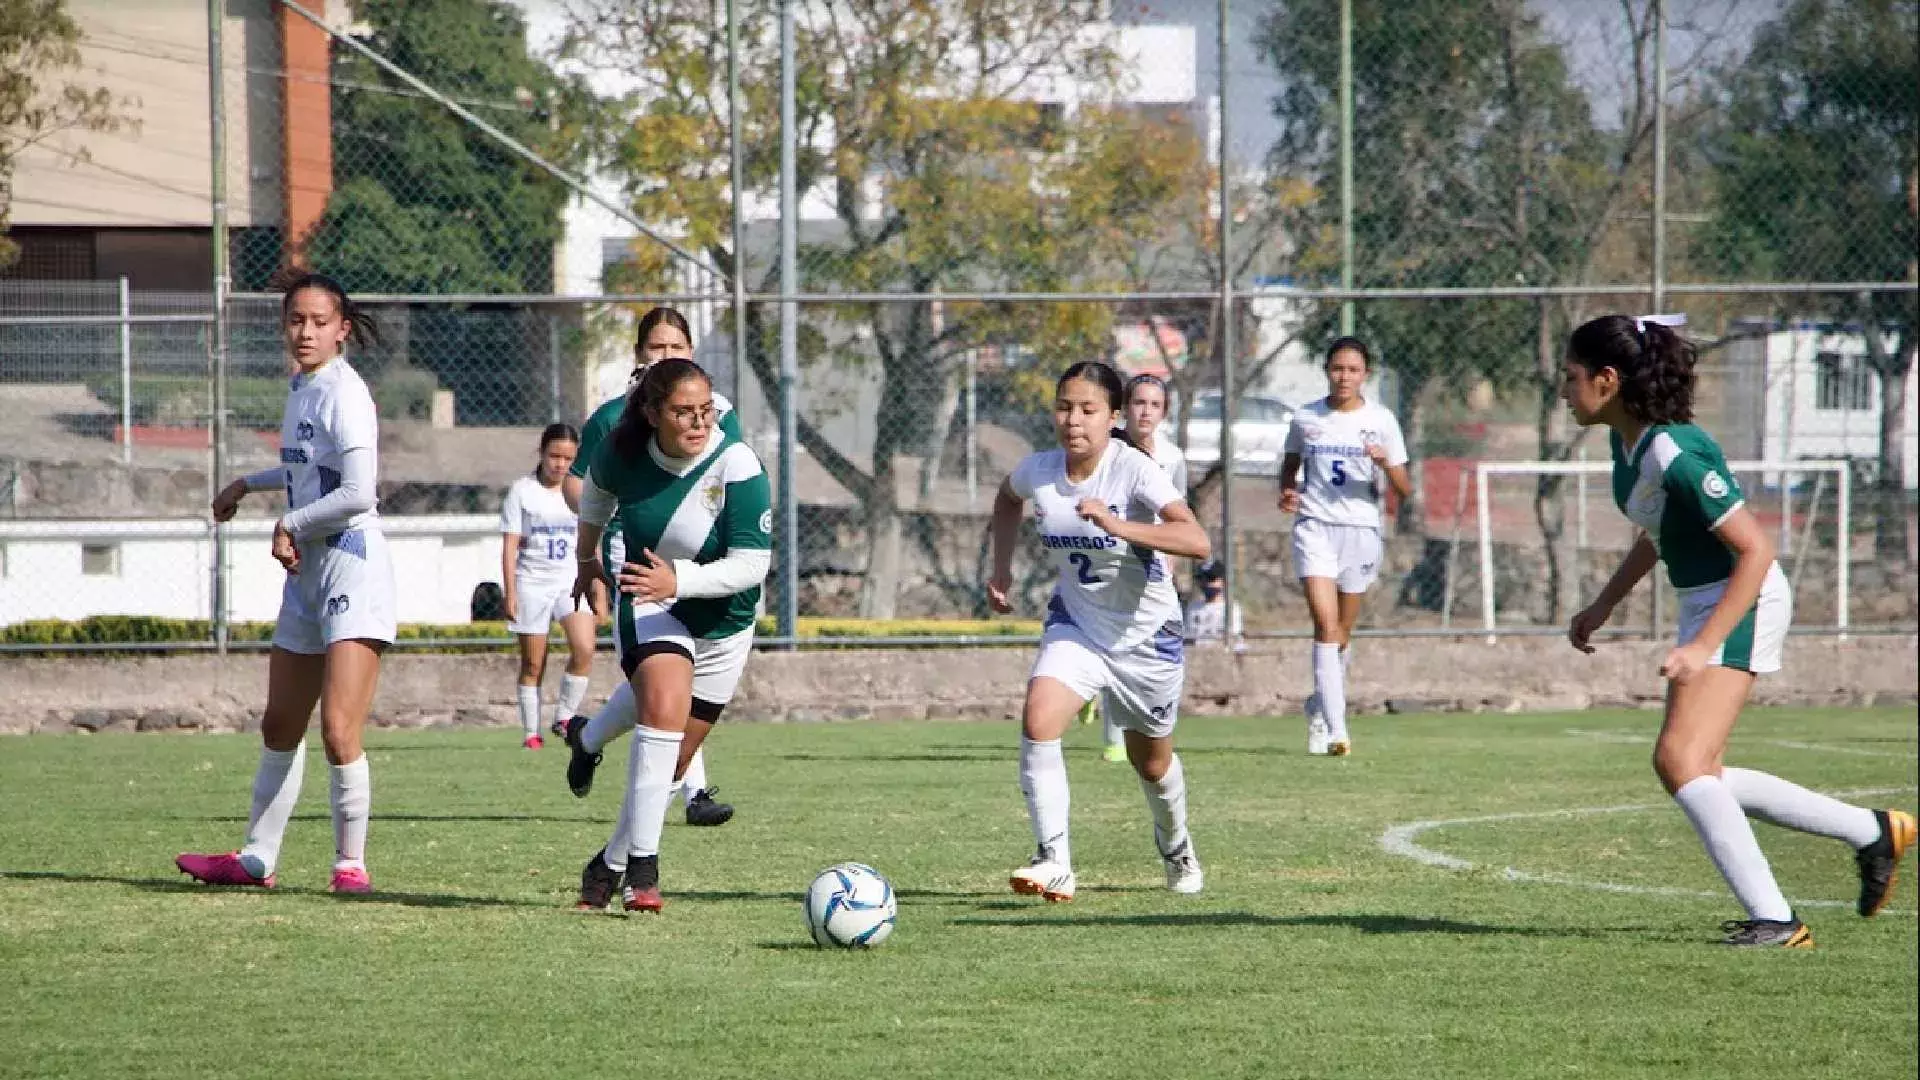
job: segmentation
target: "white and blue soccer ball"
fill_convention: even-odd
[[[814,878],[805,895],[805,916],[813,941],[821,947],[864,948],[878,946],[891,935],[897,916],[896,898],[891,885],[879,872],[864,864],[848,862],[829,867]]]

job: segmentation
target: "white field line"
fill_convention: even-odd
[[[1739,740],[1742,745],[1766,745],[1805,751],[1900,760],[1914,760],[1920,756],[1910,752],[1891,752],[1855,747],[1773,739],[1743,739]],[[1603,742],[1642,745],[1651,745],[1654,740],[1652,736],[1627,731],[1568,728],[1565,734]]]
[[[1638,803],[1598,807],[1567,808],[1418,821],[1389,826],[1378,839],[1379,847],[1387,853],[1441,869],[1467,871],[1479,868],[1472,861],[1421,845],[1416,839],[1432,829],[1509,821],[1583,817],[1605,814],[1644,812],[1669,808],[1671,803]],[[1547,884],[1627,895],[1689,899],[1726,900],[1728,894],[1672,887],[1650,886],[1584,880],[1563,875],[1528,872],[1508,865],[1499,871],[1503,879],[1516,882]],[[1614,742],[1651,743],[1652,739],[1628,733],[1569,729],[1568,734]],[[1909,785],[1829,792],[1835,797],[1845,798],[1909,792],[1916,789]],[[1894,758],[1912,758],[1912,754],[1890,754],[1839,747],[1778,743],[1798,749],[1827,750]],[[1853,908],[1852,901],[1793,899],[1795,907],[1820,908]],[[1911,910],[1886,909],[1885,914],[1913,915]]]

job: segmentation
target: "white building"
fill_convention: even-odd
[[[1802,321],[1729,346],[1722,418],[1714,426],[1721,434],[1729,456],[1771,460],[1874,459],[1879,456],[1882,383],[1868,362],[1865,337],[1857,328]],[[1904,419],[1903,459],[1906,488],[1913,489],[1920,480],[1920,404],[1916,397],[1917,379],[1908,378],[1902,411]]]

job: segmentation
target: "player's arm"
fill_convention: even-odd
[[[214,521],[219,522],[230,520],[234,515],[241,501],[246,494],[282,489],[286,483],[286,472],[284,466],[274,466],[235,479],[217,494],[211,505]]]
[[[720,527],[726,553],[711,562],[699,563],[689,560],[673,560],[672,567],[675,578],[674,595],[681,598],[712,598],[734,596],[762,584],[771,568],[772,525],[771,492],[768,476],[756,463],[750,473],[727,483]]]
[[[600,548],[609,522],[613,519],[618,503],[615,494],[601,485],[606,482],[610,443],[603,442],[583,485],[576,537],[576,579],[572,593],[575,602],[592,596],[594,583],[604,581],[606,570],[601,561]]]
[[[1157,523],[1133,522],[1120,518],[1095,500],[1083,500],[1082,513],[1118,540],[1174,556],[1205,560],[1211,556],[1210,540],[1184,499],[1175,499],[1160,506],[1158,513],[1161,520]],[[1099,514],[1088,513],[1088,503],[1096,504]]]
[[[1573,616],[1569,631],[1569,640],[1575,648],[1588,653],[1594,652],[1590,639],[1607,621],[1615,608],[1658,563],[1658,551],[1649,536],[1641,531],[1620,564],[1590,605]]]
[[[1384,472],[1395,494],[1403,501],[1411,497],[1412,488],[1407,466],[1409,458],[1403,435],[1396,418],[1390,413],[1385,413],[1386,422],[1381,443],[1367,446],[1367,451],[1375,466]]]
[[[570,473],[562,478],[561,491],[564,499],[570,511],[578,515],[580,511],[580,502],[584,486],[584,478]]]
[[[1757,602],[1776,556],[1775,545],[1752,513],[1743,504],[1733,507],[1713,530],[1714,535],[1735,555],[1735,564],[1722,594],[1708,618],[1690,643],[1710,654],[1719,648]]]
[[[1002,484],[995,496],[990,527],[991,564],[992,568],[987,584],[989,602],[993,609],[1002,613],[1012,612],[1009,595],[1012,585],[1012,560],[1025,498],[1015,491],[1014,476],[1010,475]]]
[[[1284,454],[1280,470],[1278,507],[1284,512],[1292,513],[1298,511],[1300,474],[1302,459],[1300,452],[1290,450]]]

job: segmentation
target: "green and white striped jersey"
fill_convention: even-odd
[[[730,437],[714,438],[704,454],[678,474],[650,439],[645,456],[633,461],[619,456],[611,439],[602,440],[590,467],[589,482],[617,499],[616,521],[624,542],[627,561],[637,560],[644,548],[665,559],[709,563],[742,549],[771,550],[772,517],[769,478],[750,447]],[[750,588],[730,596],[675,599],[669,610],[693,635],[705,639],[725,638],[752,626],[762,589],[758,581]]]
[[[1736,557],[1713,532],[1745,499],[1717,443],[1703,430],[1693,424],[1651,425],[1630,451],[1615,432],[1610,434],[1613,494],[1617,505],[1633,523],[1646,531],[1667,568],[1670,582],[1675,588],[1690,589],[1725,581],[1731,574]]]

